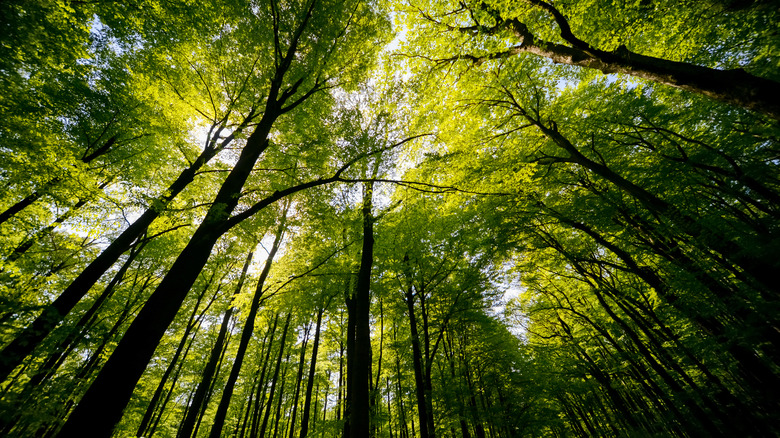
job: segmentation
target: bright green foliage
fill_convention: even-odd
[[[352,420],[347,369],[369,369],[369,433],[375,437],[761,437],[778,435],[780,371],[780,264],[780,127],[766,112],[644,74],[555,59],[564,49],[608,58],[626,53],[717,70],[743,68],[755,79],[778,80],[780,48],[776,1],[460,1],[196,1],[77,2],[37,0],[4,2],[0,7],[0,215],[0,343],[8,346],[102,251],[146,211],[160,213],[0,386],[0,436],[56,436],[149,302],[183,254],[212,226],[216,242],[159,342],[115,428],[114,436],[177,436],[199,390],[207,389],[191,436],[209,436],[222,400],[230,396],[221,436],[338,436],[347,434]],[[370,285],[370,355],[353,356],[355,297],[370,220],[374,252]],[[227,187],[244,151],[260,150],[243,185]],[[260,302],[248,343],[239,348],[255,298]],[[195,174],[173,197],[169,187],[190,168]],[[273,261],[266,260],[282,221],[281,245]],[[214,202],[225,187],[236,189],[229,201]],[[228,378],[237,360],[243,360],[232,388]],[[294,40],[297,45],[288,65],[283,62]],[[212,374],[205,367],[212,356],[218,359]]]

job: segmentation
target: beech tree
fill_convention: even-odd
[[[51,2],[4,2],[0,8],[0,78],[6,91],[0,98],[0,434],[4,436],[355,437],[687,437],[776,436],[780,373],[778,225],[780,200],[776,5],[770,1],[645,2],[559,1],[494,2],[230,1]]]

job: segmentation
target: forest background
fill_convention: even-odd
[[[378,2],[362,0],[142,0],[128,1],[11,0],[0,3],[0,430],[3,436],[317,437],[767,437],[780,435],[780,280],[780,67],[779,4],[774,0],[637,1],[571,0],[418,0]]]

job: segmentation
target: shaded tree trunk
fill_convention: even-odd
[[[191,436],[197,419],[205,407],[208,402],[207,396],[210,392],[209,389],[212,385],[217,369],[217,365],[220,361],[226,347],[226,342],[230,321],[234,310],[235,310],[231,302],[225,313],[215,342],[213,346],[208,360],[201,374],[200,381],[189,405],[188,411],[177,434],[178,438],[187,438]],[[254,248],[249,251],[233,295],[233,299],[240,294],[254,252]]]
[[[313,342],[312,353],[312,357],[308,375],[306,391],[301,422],[301,427],[299,437],[304,438],[308,435],[310,409],[313,386],[315,377],[317,358],[320,336],[321,324],[323,313],[330,300],[325,304],[318,310],[315,331],[315,336]],[[316,416],[316,407],[315,409],[315,418]]]
[[[146,436],[148,431],[151,436],[151,423],[154,416],[168,380],[173,372],[177,367],[180,356],[184,360],[191,344],[186,343],[192,330],[197,331],[205,313],[214,301],[220,291],[218,287],[211,300],[197,318],[199,304],[209,287],[205,287],[202,294],[199,296],[187,323],[185,330],[177,347],[176,351],[164,373],[151,399],[137,431],[137,436]]]
[[[411,284],[405,294],[405,301],[408,309],[412,346],[413,362],[415,378],[415,390],[417,398],[418,412],[418,417],[420,425],[420,434],[421,438],[429,438],[430,434],[427,426],[428,420],[427,404],[425,398],[425,388],[421,349],[417,324],[414,307],[414,296]],[[408,263],[408,255],[403,259]]]
[[[370,436],[370,398],[369,389],[371,381],[370,309],[370,291],[374,244],[372,207],[373,183],[366,183],[362,209],[363,225],[363,241],[361,253],[361,260],[354,297],[354,314],[350,314],[350,318],[354,315],[355,325],[354,360],[348,362],[349,390],[351,397],[350,414],[347,418],[350,427],[349,438],[365,438]]]
[[[552,5],[541,0],[529,0],[528,2],[550,13],[554,18],[559,28],[561,37],[570,45],[564,45],[536,38],[527,25],[516,18],[504,19],[495,11],[483,6],[499,22],[494,28],[484,29],[493,34],[500,29],[511,32],[521,43],[506,50],[483,56],[461,55],[448,60],[464,59],[476,62],[519,55],[525,53],[547,58],[556,63],[595,69],[607,74],[618,73],[636,77],[703,95],[722,102],[765,114],[780,121],[780,83],[753,75],[742,69],[721,70],[683,62],[672,61],[632,52],[623,44],[613,51],[604,51],[593,47],[573,34],[566,18]],[[463,28],[462,31],[470,32],[473,28]]]
[[[271,386],[268,398],[266,402],[266,408],[265,412],[258,436],[265,437],[266,430],[272,409],[276,386],[279,378],[279,374],[284,355],[284,347],[287,334],[292,313],[288,313],[280,342],[279,353],[277,357],[277,360],[271,382]]]
[[[224,388],[211,431],[209,436],[213,438],[219,438],[224,424],[234,387],[241,369],[246,351],[253,334],[256,317],[262,302],[263,288],[270,271],[275,256],[281,244],[286,227],[286,217],[289,203],[285,207],[270,250],[263,269],[258,280],[256,288],[244,326],[241,333],[241,337],[236,356],[232,365],[230,374]]]
[[[161,197],[102,251],[100,255],[87,266],[55,300],[27,327],[15,336],[14,340],[5,347],[0,354],[0,381],[5,380],[13,369],[55,328],[100,278],[144,233],[148,227],[159,215],[167,204],[177,196],[195,177],[199,169],[232,141],[232,134],[218,146],[212,142],[188,168],[184,170],[168,188]]]

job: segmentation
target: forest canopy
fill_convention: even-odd
[[[218,0],[154,0],[114,1],[8,0],[0,4],[0,435],[10,437],[333,437],[356,438],[687,437],[780,436],[780,171],[780,4],[775,0],[634,1],[574,0]]]

